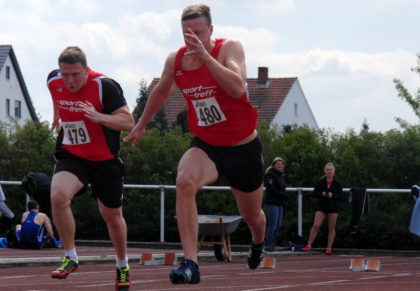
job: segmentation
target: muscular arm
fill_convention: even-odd
[[[49,218],[46,214],[42,213],[39,213],[35,218],[35,223],[39,225],[43,225],[45,228],[49,237],[53,237],[53,230],[51,222]]]
[[[50,130],[53,131],[60,126],[60,117],[59,112],[56,106],[54,104],[53,107],[54,105],[54,110],[53,119]]]
[[[228,94],[234,98],[240,98],[246,90],[246,72],[245,57],[242,45],[239,41],[231,40],[226,40],[221,49],[219,58],[218,60],[211,58],[206,64],[209,70],[217,82]]]
[[[142,115],[128,136],[124,138],[124,142],[132,142],[132,146],[136,146],[144,134],[146,129],[146,127],[149,122],[163,105],[171,93],[174,80],[173,75],[174,66],[176,53],[172,52],[168,57],[166,61],[165,66],[160,79],[156,86],[153,89],[148,98],[146,106]]]
[[[127,105],[121,107],[114,111],[110,114],[105,114],[98,112],[90,102],[83,102],[80,106],[86,117],[93,121],[93,122],[98,123],[111,129],[119,131],[127,131],[131,130],[133,126],[134,120],[131,114]]]
[[[240,98],[246,90],[246,75],[245,54],[241,43],[236,40],[225,40],[220,51],[218,59],[213,58],[208,51],[204,48],[203,44],[198,37],[192,30],[188,28],[184,38],[188,48],[188,50],[184,55],[196,55],[206,65],[213,76],[218,83],[228,94],[234,98]]]
[[[46,230],[49,237],[53,237],[54,235],[52,225],[50,220],[48,216],[46,215],[45,214],[45,218],[44,225]]]
[[[54,100],[51,89],[48,84],[49,80],[58,74],[59,70],[58,69],[51,71],[47,78],[47,86],[51,94],[53,106],[53,120],[50,129],[52,131],[56,130],[55,129],[60,127],[60,116],[59,111],[54,101]]]

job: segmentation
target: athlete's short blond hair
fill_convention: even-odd
[[[62,63],[69,64],[73,64],[80,63],[84,66],[86,67],[87,65],[87,59],[85,54],[79,47],[75,46],[69,46],[64,49],[61,53],[58,59],[59,66]]]
[[[203,17],[207,20],[207,24],[210,26],[212,23],[210,8],[210,7],[204,4],[194,4],[188,6],[184,9],[182,14],[181,21],[184,21],[194,19],[199,17]]]

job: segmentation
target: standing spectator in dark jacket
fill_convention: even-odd
[[[310,234],[307,246],[302,249],[304,251],[310,251],[312,243],[313,243],[322,224],[326,216],[328,217],[328,241],[326,251],[327,256],[332,254],[332,247],[336,233],[335,228],[339,210],[339,205],[343,195],[342,186],[340,182],[335,177],[335,166],[331,163],[327,163],[324,168],[325,176],[314,186],[313,197],[319,199],[319,207],[315,214],[314,222],[310,232]]]
[[[285,160],[277,156],[273,161],[271,165],[266,171],[264,182],[266,196],[265,197],[265,205],[267,216],[267,227],[265,239],[266,249],[267,251],[271,251],[275,250],[278,232],[281,226],[284,212],[283,206],[288,197],[286,193],[286,186],[284,168],[285,170]]]

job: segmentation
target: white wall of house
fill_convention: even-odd
[[[273,120],[272,123],[280,126],[285,125],[295,125],[299,126],[306,125],[313,129],[317,129],[319,128],[317,123],[308,103],[298,80],[296,80],[292,86],[287,96]]]
[[[0,121],[8,123],[10,121],[9,116],[16,118],[16,119],[21,126],[28,120],[32,120],[29,110],[27,105],[21,88],[15,70],[9,56],[6,60],[0,73]],[[9,67],[10,72],[9,78],[7,78],[7,67]],[[20,115],[19,113],[19,109],[16,110],[20,103]],[[7,107],[9,105],[9,113]]]

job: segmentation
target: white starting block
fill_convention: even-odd
[[[141,255],[140,264],[143,265],[149,265],[147,266],[156,265],[175,265],[177,262],[177,256],[174,252],[169,252],[164,254],[164,258],[162,259],[156,259],[152,253],[142,253]]]
[[[362,258],[358,258],[354,259],[351,259],[350,268],[351,271],[360,272],[368,271],[369,272],[379,272],[380,270],[380,265],[381,265],[379,260],[366,260]]]
[[[366,267],[366,271],[377,272],[381,271],[380,270],[380,268],[381,264],[379,260],[367,260]]]
[[[358,272],[364,272],[366,269],[366,264],[364,259],[360,258],[354,258],[356,259],[351,259],[350,268],[351,271]]]
[[[262,269],[274,269],[276,266],[276,259],[275,257],[271,257],[265,256],[267,257],[264,257],[262,262],[260,263],[259,268]]]

